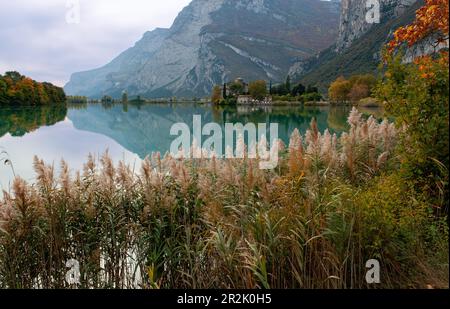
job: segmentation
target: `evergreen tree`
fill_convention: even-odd
[[[223,92],[222,96],[224,100],[225,99],[227,98],[227,85],[228,84],[224,83],[223,88]]]
[[[286,86],[286,90],[289,94],[291,91],[291,79],[289,75],[288,75],[286,79],[285,88]]]
[[[122,103],[128,103],[128,95],[126,91],[124,91],[122,95]]]
[[[292,95],[295,96],[300,96],[304,94],[305,94],[306,90],[305,86],[302,84],[300,83],[298,84],[294,87],[293,88],[291,92]]]

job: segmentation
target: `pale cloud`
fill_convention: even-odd
[[[68,81],[71,73],[91,69],[104,65],[141,38],[144,33],[157,27],[168,28],[182,8],[189,4],[190,0],[80,0],[80,24],[70,24],[66,22],[67,8],[67,0],[17,0],[13,1],[1,0],[0,21],[0,73],[9,70],[16,70],[35,79],[50,81],[62,86]]]

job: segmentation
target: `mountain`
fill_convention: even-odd
[[[84,95],[92,97],[99,97],[105,94],[119,97],[124,90],[131,96],[142,95],[149,98],[174,96],[188,97],[209,95],[213,86],[241,77],[247,80],[262,79],[271,80],[275,82],[284,80],[290,68],[295,62],[311,57],[335,42],[339,20],[339,0],[326,1],[314,0],[194,0],[180,12],[170,29],[158,29],[146,33],[136,45],[124,52],[110,63],[98,69],[73,74],[70,81],[64,88],[68,95]]]
[[[367,15],[371,16],[367,7],[366,2],[357,0],[342,0],[341,13],[339,31],[339,35],[336,44],[336,51],[341,52],[352,46],[353,42],[362,36],[378,24],[375,22],[367,22]],[[397,18],[401,18],[406,9],[416,2],[418,0],[378,0],[380,7],[380,23],[383,24]]]
[[[380,23],[367,23],[365,18],[367,10],[364,1],[354,0],[343,0],[341,4],[341,14],[338,38],[336,43],[315,56],[308,59],[299,61],[292,66],[289,74],[293,76],[295,81],[299,81],[305,84],[313,84],[319,87],[320,91],[325,93],[330,83],[340,76],[348,76],[356,74],[375,73],[380,62],[382,48],[392,37],[393,32],[398,28],[412,22],[415,17],[415,11],[423,4],[422,0],[380,0],[381,16]]]

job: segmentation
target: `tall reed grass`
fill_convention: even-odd
[[[260,170],[257,159],[212,159],[181,160],[155,154],[144,160],[139,172],[122,162],[115,166],[107,153],[100,158],[89,156],[83,170],[73,172],[63,160],[60,175],[55,175],[54,168],[35,157],[36,183],[30,184],[19,178],[14,179],[12,192],[5,192],[0,205],[0,287],[8,288],[367,288],[365,261],[375,258],[380,259],[382,282],[379,287],[397,287],[448,286],[448,257],[445,246],[448,228],[429,216],[427,202],[409,193],[410,188],[395,175],[397,130],[394,125],[386,121],[379,123],[372,117],[366,120],[354,108],[349,117],[350,131],[338,137],[327,131],[320,133],[314,120],[304,136],[295,130],[288,145],[280,147],[280,164],[275,170]],[[81,279],[79,285],[70,285],[66,279],[66,261],[74,258],[80,263]],[[443,272],[428,272],[438,263]]]

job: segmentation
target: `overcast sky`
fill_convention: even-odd
[[[95,68],[104,65],[141,38],[144,33],[157,27],[170,27],[177,14],[192,0],[10,0],[0,0],[0,74],[10,70],[16,70],[39,81],[48,81],[62,86],[69,80],[71,73]],[[79,5],[79,23],[77,23],[77,1]]]

